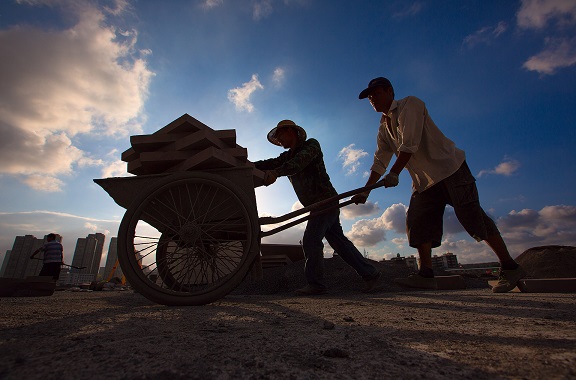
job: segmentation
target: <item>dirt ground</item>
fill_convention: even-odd
[[[90,292],[59,291],[49,297],[1,298],[0,303],[0,379],[341,379],[576,379],[576,294],[491,293],[488,288],[473,288],[459,291],[385,291],[365,295],[353,289],[310,298],[281,294],[232,294],[209,305],[198,307],[168,307],[152,303],[131,290]]]

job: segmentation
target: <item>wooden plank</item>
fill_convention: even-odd
[[[211,147],[217,147],[223,149],[232,148],[236,148],[236,130],[226,130],[212,131],[202,130],[186,136],[175,142],[174,150],[182,151],[185,150],[202,150]]]
[[[264,172],[258,169],[254,168],[253,171],[253,176],[254,188],[259,187],[265,185],[263,184],[264,178]]]
[[[121,160],[125,162],[129,162],[138,158],[139,157],[139,153],[133,148],[132,147],[128,149],[121,154]]]
[[[203,130],[213,130],[203,123],[194,118],[188,114],[185,114],[180,117],[162,128],[153,133],[156,134],[164,134],[185,133],[189,134],[197,132]]]
[[[187,160],[192,158],[204,151],[157,151],[155,152],[142,152],[139,157],[140,158],[128,162],[128,172],[137,175],[152,174],[156,174],[164,172],[168,170],[172,167]],[[220,151],[239,160],[239,162],[245,162],[247,157],[247,150],[244,148],[227,148]]]
[[[138,153],[154,151],[164,148],[164,150],[172,150],[169,146],[179,140],[189,135],[185,133],[181,134],[144,135],[134,135],[130,137],[130,141],[133,149]]]
[[[175,172],[197,170],[201,170],[223,168],[230,168],[238,166],[243,166],[242,162],[230,155],[223,150],[212,147],[208,147],[190,158],[166,170],[166,172]]]

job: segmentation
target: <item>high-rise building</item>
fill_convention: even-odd
[[[11,252],[11,250],[7,250],[5,254],[4,259],[2,265],[0,269],[0,277],[4,277],[4,275],[6,268]]]
[[[115,277],[122,278],[123,274],[121,267],[118,263],[117,237],[111,237],[106,262],[105,269],[103,275],[104,279],[106,279]],[[114,272],[112,273],[113,268]],[[116,268],[113,267],[116,266]]]
[[[72,262],[72,267],[85,267],[82,269],[71,268],[70,274],[72,283],[90,282],[96,280],[101,260],[105,238],[105,234],[100,233],[90,234],[85,238],[78,238]]]
[[[10,278],[24,278],[30,276],[37,276],[42,268],[43,253],[35,256],[40,260],[30,259],[31,254],[37,249],[47,242],[47,235],[42,239],[38,239],[32,235],[16,236],[12,249],[5,257],[2,267],[2,276]],[[57,235],[57,240],[61,242],[62,238]]]

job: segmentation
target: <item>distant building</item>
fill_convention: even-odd
[[[108,252],[106,260],[105,268],[103,272],[103,278],[104,280],[115,277],[121,278],[123,277],[123,273],[121,268],[118,264],[118,256],[117,241],[117,237],[111,237]],[[116,268],[112,274],[112,271],[116,265]]]
[[[25,278],[29,276],[38,276],[43,264],[42,260],[44,258],[42,253],[36,256],[40,260],[30,259],[31,254],[37,249],[47,242],[47,235],[42,239],[38,239],[32,235],[16,236],[12,249],[11,249],[5,257],[2,267],[2,276],[10,278]],[[62,238],[58,235],[57,240],[61,242]]]
[[[6,268],[11,252],[11,250],[7,250],[5,254],[4,259],[2,265],[0,269],[0,277],[3,277],[5,272]]]
[[[448,252],[440,256],[434,255],[432,258],[432,262],[433,268],[443,269],[452,268],[459,268],[458,260],[456,255],[450,252]]]
[[[404,257],[397,253],[397,256],[390,259],[390,261],[399,264],[405,265],[412,269],[417,270],[418,270],[419,264],[419,260],[413,255],[412,255],[408,257]]]
[[[70,273],[70,279],[72,284],[77,284],[94,281],[97,277],[100,265],[105,238],[105,234],[100,233],[90,234],[85,238],[78,238],[72,262],[72,267],[86,267],[82,269],[71,268]]]
[[[413,255],[406,257],[405,262],[406,260],[406,265],[410,268],[414,270],[418,270],[419,268],[419,259]]]

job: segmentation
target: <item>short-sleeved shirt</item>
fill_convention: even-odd
[[[333,186],[327,173],[323,159],[323,154],[319,142],[315,139],[311,138],[301,143],[294,148],[284,152],[278,157],[254,162],[257,169],[264,170],[275,170],[279,176],[288,176],[291,183],[299,200],[305,207],[315,203],[337,195],[337,193]]]
[[[60,242],[54,240],[46,243],[39,249],[44,253],[43,260],[44,263],[63,263],[63,248]]]
[[[465,152],[456,147],[455,143],[445,136],[435,124],[428,113],[425,103],[417,97],[410,96],[403,99],[393,101],[388,113],[382,115],[377,137],[377,149],[374,156],[374,160],[371,170],[383,175],[393,155],[397,155],[401,152],[407,152],[413,154],[405,167],[413,179],[413,186],[416,191],[421,192],[448,177],[457,171],[465,160]]]

